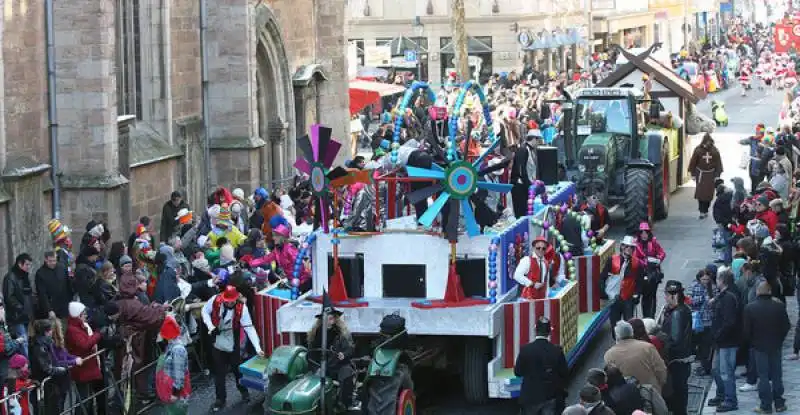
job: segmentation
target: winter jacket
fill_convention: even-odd
[[[774,299],[769,295],[759,295],[757,300],[747,305],[744,310],[743,317],[743,332],[744,337],[752,347],[759,351],[768,353],[779,351],[787,335],[790,328],[790,323],[785,305]]]
[[[171,235],[177,233],[179,222],[175,219],[181,209],[189,209],[189,205],[183,199],[176,207],[170,199],[163,205],[161,218],[159,238],[161,242],[166,242]]]
[[[40,381],[49,376],[59,378],[67,374],[67,367],[58,365],[55,360],[53,339],[49,337],[42,335],[34,338],[33,342],[29,351],[31,371],[33,379]]]
[[[158,329],[163,321],[166,309],[163,305],[145,305],[141,303],[137,297],[137,291],[138,282],[135,276],[131,274],[125,274],[120,279],[120,295],[117,301],[120,311],[119,322],[120,330],[124,336],[143,331]]]
[[[80,302],[84,304],[90,312],[98,307],[93,291],[93,287],[97,278],[97,271],[94,263],[90,263],[83,255],[79,255],[77,261],[77,265],[73,282],[73,289]]]
[[[54,268],[50,268],[45,265],[38,269],[35,275],[35,284],[37,289],[38,309],[38,314],[39,318],[47,318],[50,311],[53,311],[57,317],[62,319],[68,317],[68,303],[72,301],[73,295],[71,284],[65,265],[57,262]]]
[[[760,139],[753,136],[739,141],[740,144],[749,146],[750,159],[749,168],[749,175],[752,177],[757,177],[761,175],[761,158],[762,148],[760,144]]]
[[[3,281],[2,292],[5,300],[6,318],[7,325],[28,324],[33,318],[33,304],[31,283],[29,277],[29,273],[22,270],[15,264],[12,268],[6,275]]]
[[[648,263],[648,257],[654,257],[663,262],[666,256],[666,254],[663,248],[656,239],[655,237],[651,237],[647,242],[637,241],[634,253],[634,257],[638,260],[640,264],[645,265]]]
[[[740,340],[739,334],[740,328],[740,311],[739,300],[729,287],[724,290],[715,298],[713,303],[714,315],[712,322],[712,338],[714,346],[718,348],[723,348],[738,347]]]
[[[158,279],[153,297],[153,301],[159,303],[166,303],[180,297],[180,290],[178,286],[177,275],[177,262],[174,256],[174,251],[171,247],[164,245],[159,249],[160,253],[164,255],[164,264],[160,266]]]
[[[723,225],[727,225],[733,221],[733,206],[732,202],[733,198],[733,192],[726,187],[722,186],[717,188],[717,197],[713,204],[712,211],[714,221],[718,224]]]
[[[636,383],[626,383],[613,386],[608,386],[607,392],[604,396],[603,401],[617,415],[630,415],[636,410],[644,410],[644,403]]]
[[[5,384],[8,374],[9,358],[22,350],[21,344],[14,340],[8,332],[4,324],[0,324],[0,385]]]
[[[778,223],[778,218],[775,212],[769,209],[764,211],[756,213],[755,218],[763,222],[768,228],[771,235],[774,234],[776,227]]]
[[[628,377],[631,376],[637,379],[641,384],[650,384],[660,393],[667,379],[667,372],[665,364],[659,353],[653,345],[647,342],[633,339],[620,340],[605,353],[604,358],[606,364],[612,364],[618,367],[624,376]]]
[[[71,354],[85,358],[98,351],[98,344],[102,338],[101,332],[94,332],[86,326],[84,322],[78,318],[69,317],[68,321],[68,325],[65,336],[65,340],[67,349]],[[89,382],[103,379],[98,356],[86,360],[81,366],[76,366],[71,369],[71,377],[76,382]]]
[[[662,324],[662,332],[667,335],[666,348],[666,355],[669,360],[680,359],[686,358],[692,354],[692,315],[691,310],[686,304],[680,304],[676,307],[671,309],[665,309]]]

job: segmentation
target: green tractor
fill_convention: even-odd
[[[362,405],[360,410],[346,409],[338,401],[339,383],[327,376],[324,383],[324,414],[322,409],[323,385],[320,363],[309,358],[309,354],[329,354],[328,359],[332,359],[335,354],[330,350],[310,349],[300,346],[282,346],[274,350],[265,371],[266,384],[265,413],[279,415],[322,414],[416,415],[416,403],[411,376],[411,360],[403,350],[387,347],[394,337],[376,347],[371,357],[354,360],[356,376],[356,394]]]
[[[666,219],[669,209],[669,135],[663,128],[648,123],[649,118],[657,119],[661,109],[659,101],[645,99],[641,91],[633,88],[585,88],[577,91],[571,101],[563,103],[562,131],[565,139],[560,141],[560,163],[566,179],[575,182],[577,193],[582,197],[594,195],[607,207],[620,206],[625,210],[626,230],[629,234],[636,232],[640,223]],[[649,109],[645,112],[639,106],[643,103],[649,103]]]

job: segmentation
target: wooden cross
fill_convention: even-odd
[[[713,158],[710,154],[709,152],[706,152],[704,156],[701,157],[705,160],[706,164],[710,164],[710,160]]]

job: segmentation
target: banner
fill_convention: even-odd
[[[800,25],[788,24],[784,23],[780,23],[775,25],[774,41],[776,53],[788,53],[791,49],[800,50]]]

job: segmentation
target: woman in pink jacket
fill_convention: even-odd
[[[646,264],[645,274],[642,279],[641,295],[642,309],[643,318],[654,318],[656,311],[656,296],[659,284],[663,278],[663,274],[661,271],[661,264],[664,260],[666,256],[665,251],[653,235],[649,223],[643,221],[639,227],[639,232],[636,238],[637,244],[634,253],[634,257],[638,259],[641,264]]]

